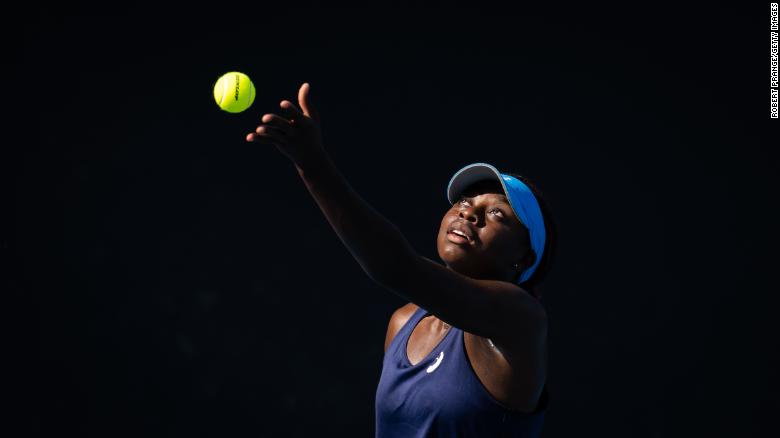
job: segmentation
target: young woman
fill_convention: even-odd
[[[281,101],[282,115],[265,114],[255,132],[247,135],[247,141],[273,144],[293,162],[302,180],[338,236],[371,279],[410,302],[393,313],[387,330],[383,368],[376,394],[376,437],[491,437],[495,436],[538,437],[547,405],[546,381],[546,313],[539,300],[538,286],[551,266],[556,234],[550,213],[539,192],[528,180],[516,174],[502,173],[487,163],[475,163],[459,170],[450,180],[446,194],[452,206],[444,215],[437,237],[438,253],[445,267],[418,254],[394,225],[368,205],[350,186],[325,151],[322,142],[319,116],[312,104],[309,84],[303,83],[298,94],[299,108],[288,100]]]

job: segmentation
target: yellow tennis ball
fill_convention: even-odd
[[[245,74],[240,72],[228,72],[219,78],[214,85],[214,98],[219,107],[223,110],[232,113],[237,113],[247,110],[252,104],[255,97],[255,88],[249,77]]]

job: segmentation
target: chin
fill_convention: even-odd
[[[468,257],[465,254],[464,249],[453,243],[448,241],[445,232],[445,234],[440,235],[437,241],[437,250],[439,258],[446,264],[451,267],[460,263],[464,263]]]

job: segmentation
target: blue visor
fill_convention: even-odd
[[[524,270],[518,281],[518,284],[525,282],[530,278],[541,260],[544,249],[546,236],[543,217],[540,207],[530,188],[520,180],[509,175],[502,174],[492,165],[485,163],[476,163],[465,166],[456,172],[448,184],[447,195],[450,204],[455,204],[463,190],[473,183],[482,180],[499,180],[515,214],[521,222],[528,229],[532,248],[537,256],[533,265]]]

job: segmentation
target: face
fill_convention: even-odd
[[[438,254],[449,268],[473,278],[514,281],[518,272],[513,266],[516,262],[521,270],[533,263],[534,257],[527,230],[514,213],[498,181],[480,181],[467,188],[456,202],[446,213],[442,220],[437,239]],[[458,236],[451,231],[453,227],[461,230],[470,236],[467,240]]]

